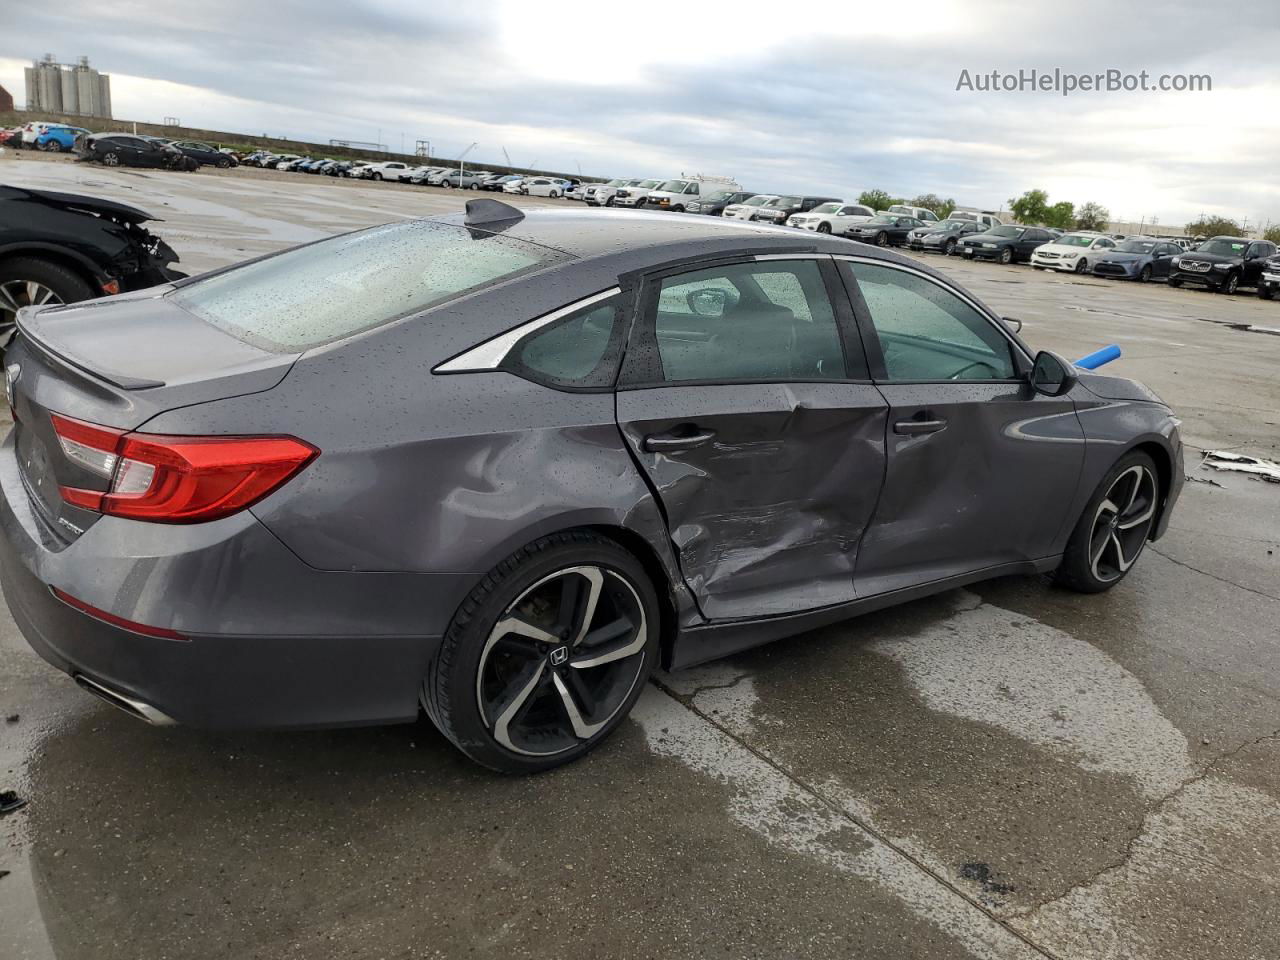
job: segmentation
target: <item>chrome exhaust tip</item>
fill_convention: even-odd
[[[113,690],[81,674],[73,674],[73,680],[85,691],[129,714],[150,724],[158,726],[175,725],[174,720],[151,705]]]

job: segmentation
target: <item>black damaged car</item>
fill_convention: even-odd
[[[94,197],[0,185],[0,345],[7,341],[13,329],[17,311],[24,306],[74,302],[141,289],[185,277],[171,267],[179,258],[169,245],[142,226],[154,217],[134,207]]]
[[[1173,260],[1169,281],[1171,287],[1179,287],[1186,283],[1203,286],[1218,293],[1233,294],[1240,286],[1255,286],[1259,280],[1264,262],[1277,253],[1276,245],[1266,240],[1250,241],[1244,237],[1218,236],[1206,241],[1193,251]]]

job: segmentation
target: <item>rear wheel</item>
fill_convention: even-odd
[[[556,190],[551,190],[549,193],[550,198],[561,198],[561,193]]]
[[[1145,452],[1134,451],[1121,458],[1104,477],[1073,531],[1055,578],[1062,585],[1081,592],[1094,593],[1108,590],[1125,576],[1140,556],[1152,529],[1161,493],[1154,462]]]
[[[230,167],[231,163],[230,159],[225,157],[216,161],[216,166],[220,169],[226,169]]]
[[[479,183],[473,182],[469,187],[469,189],[474,190],[480,190],[481,188]]]
[[[20,257],[0,263],[0,341],[7,337],[14,327],[18,308],[33,305],[71,303],[93,298],[94,292],[85,280],[62,265],[46,260],[28,257]]]
[[[504,773],[533,773],[575,760],[602,743],[630,711],[657,659],[659,613],[656,593],[638,561],[615,542],[587,532],[571,532],[542,538],[514,553],[486,575],[459,608],[428,671],[420,694],[425,710],[442,733],[473,760]]]
[[[372,175],[372,179],[376,181],[382,181],[383,177],[381,173],[376,172]]]

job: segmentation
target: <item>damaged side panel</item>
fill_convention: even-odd
[[[873,385],[848,383],[761,384],[674,386],[618,392],[618,419],[625,441],[662,505],[684,579],[706,617],[716,619],[769,616],[846,602],[854,598],[853,574],[859,540],[875,508],[884,476],[887,403]]]

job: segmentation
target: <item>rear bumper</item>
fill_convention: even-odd
[[[453,577],[323,572],[304,565],[247,511],[212,523],[179,527],[102,518],[65,549],[48,547],[20,481],[11,435],[0,448],[0,585],[15,621],[34,650],[58,669],[141,704],[178,723],[209,728],[342,726],[412,721],[418,714],[418,687],[439,642],[439,632],[418,633],[450,603],[458,585]],[[180,633],[184,639],[168,639],[131,631],[79,610],[53,595],[54,587],[93,607],[134,622]]]

